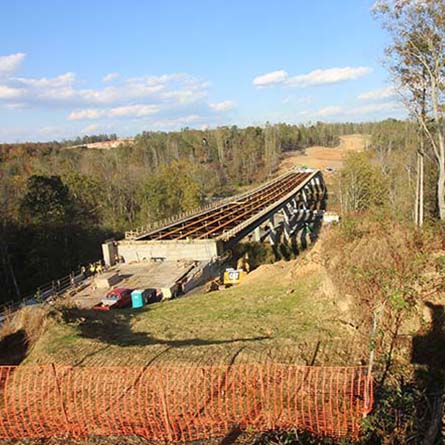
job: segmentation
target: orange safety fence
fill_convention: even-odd
[[[359,438],[362,417],[372,408],[372,380],[365,367],[318,367],[300,366],[278,363],[202,366],[110,367],[95,368],[58,366],[0,366],[0,439],[13,439],[55,437],[123,436],[138,435],[153,441],[172,442],[185,442],[225,436],[235,429],[259,432],[276,429],[296,428],[325,436]]]

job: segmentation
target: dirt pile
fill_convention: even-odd
[[[297,259],[288,261],[279,261],[275,263],[262,265],[248,274],[244,280],[240,283],[239,287],[249,287],[253,285],[273,284],[274,283],[292,286],[296,284],[300,281],[312,276],[317,283],[314,297],[329,302],[340,310],[345,316],[350,308],[353,300],[351,295],[345,294],[338,290],[326,268],[323,251],[326,238],[328,237],[327,232],[322,232],[317,242],[308,250],[302,253]]]

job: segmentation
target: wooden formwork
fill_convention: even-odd
[[[274,204],[291,194],[296,194],[300,191],[315,177],[319,175],[319,171],[301,171],[293,170],[276,179],[250,192],[235,198],[218,206],[173,223],[139,235],[134,237],[135,240],[153,241],[199,239],[216,239],[224,237],[228,233],[233,233],[237,227],[255,217],[255,215],[268,209],[273,208]]]

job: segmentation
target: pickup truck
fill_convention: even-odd
[[[94,310],[98,310],[107,311],[112,309],[123,308],[131,306],[131,295],[132,289],[122,288],[116,288],[118,289],[113,289],[107,292],[105,296],[98,305],[93,307]]]

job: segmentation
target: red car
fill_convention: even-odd
[[[118,289],[113,289],[107,292],[105,296],[98,305],[94,306],[93,309],[98,310],[102,310],[107,311],[111,309],[123,308],[131,306],[131,295],[132,289],[122,288],[116,288]]]

